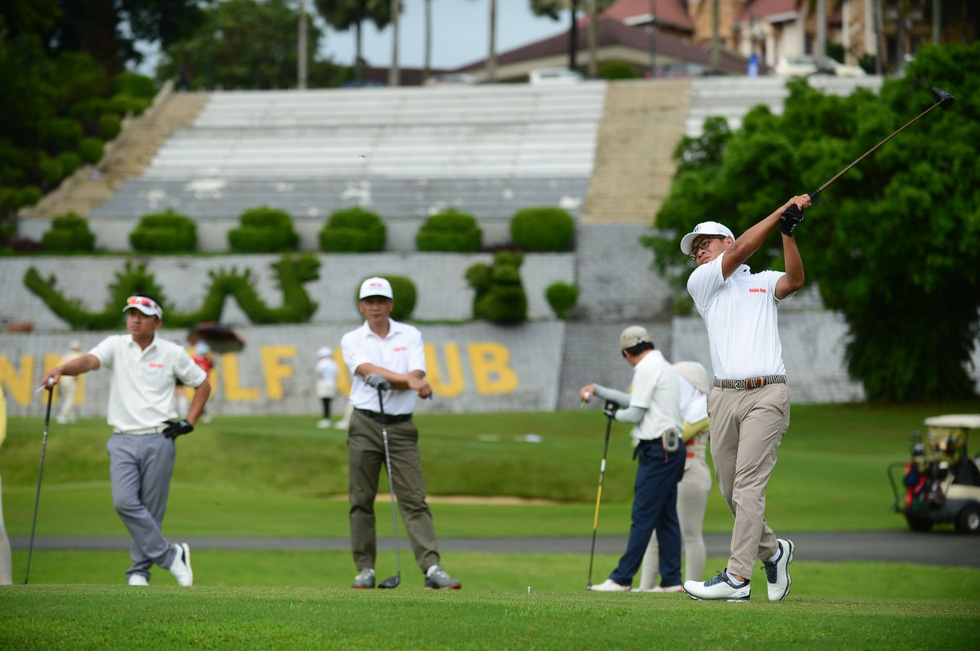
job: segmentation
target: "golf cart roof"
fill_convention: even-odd
[[[930,427],[961,428],[971,429],[976,428],[980,428],[980,414],[953,414],[926,418],[923,425]]]

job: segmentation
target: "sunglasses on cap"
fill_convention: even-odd
[[[148,298],[144,297],[136,296],[132,296],[127,299],[127,306],[142,306],[157,309],[159,308],[158,304],[154,301]]]

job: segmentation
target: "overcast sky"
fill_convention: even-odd
[[[453,69],[486,58],[489,50],[489,14],[490,0],[432,0],[432,42],[431,59],[433,68]],[[567,12],[563,12],[560,22],[531,14],[528,0],[497,0],[497,29],[496,48],[498,53],[567,31],[569,19]],[[399,65],[403,67],[422,67],[424,63],[425,22],[425,0],[402,0],[403,9],[401,13],[399,35]],[[372,67],[390,65],[392,53],[392,28],[379,32],[373,23],[367,21],[363,30],[362,54]],[[354,32],[338,32],[328,28],[320,49],[337,63],[348,64],[354,62]]]

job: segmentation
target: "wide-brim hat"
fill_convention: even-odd
[[[700,363],[692,361],[677,362],[673,366],[678,374],[703,393],[707,394],[710,390],[710,385],[706,369]]]

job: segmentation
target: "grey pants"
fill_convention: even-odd
[[[351,542],[354,561],[358,570],[374,568],[376,555],[375,501],[378,491],[380,473],[385,464],[384,447],[380,423],[356,411],[351,416],[348,438],[350,476],[349,481]],[[411,421],[387,425],[387,431],[393,478],[393,486],[401,516],[410,539],[417,564],[423,571],[440,562],[432,517],[426,502],[421,460],[418,445],[418,431]]]
[[[778,543],[765,518],[766,488],[776,463],[778,448],[790,422],[789,390],[786,384],[771,384],[758,389],[745,390],[713,388],[708,397],[708,412],[711,419],[711,452],[719,488],[735,519],[727,571],[745,578],[751,578],[755,559],[767,560],[778,552]]]
[[[161,527],[166,509],[170,483],[175,459],[175,442],[161,434],[138,435],[114,433],[105,445],[110,458],[110,472],[113,506],[132,537],[131,556],[133,563],[126,576],[138,573],[148,577],[153,563],[169,569],[176,551],[163,535]]]

